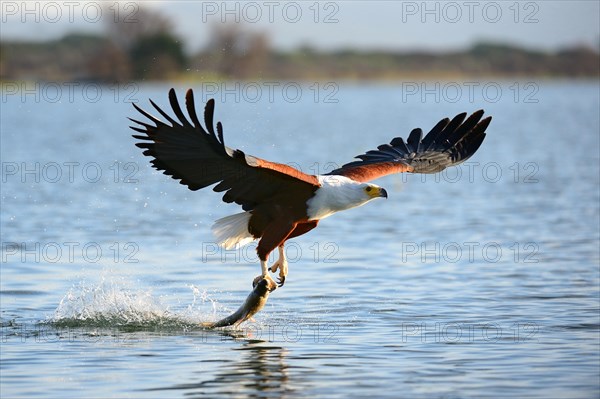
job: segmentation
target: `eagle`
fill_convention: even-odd
[[[468,117],[466,113],[460,113],[451,119],[443,118],[425,136],[420,128],[412,129],[406,141],[401,136],[356,157],[358,159],[323,175],[310,175],[290,166],[261,159],[225,145],[221,121],[214,124],[214,99],[207,100],[204,110],[204,127],[200,122],[196,110],[193,91],[189,89],[184,97],[189,120],[181,109],[174,89],[169,90],[169,101],[176,120],[150,100],[151,104],[162,117],[164,121],[132,103],[136,110],[146,118],[147,122],[128,118],[137,125],[129,127],[139,133],[132,136],[140,141],[135,145],[143,149],[143,154],[152,158],[151,165],[194,191],[213,185],[214,192],[223,192],[222,201],[241,205],[243,212],[216,220],[212,228],[216,241],[227,250],[258,239],[257,253],[261,266],[261,277],[268,280],[271,287],[283,286],[288,272],[288,264],[285,257],[284,246],[287,240],[304,234],[317,227],[319,221],[336,213],[363,205],[377,198],[387,198],[386,189],[369,182],[383,176],[396,173],[436,173],[469,159],[478,150],[484,139],[492,117],[483,118],[484,110],[478,110]],[[276,248],[280,254],[278,260],[268,268],[269,256]],[[274,273],[279,269],[277,286],[268,270]]]

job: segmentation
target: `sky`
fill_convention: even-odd
[[[600,44],[600,1],[515,1],[320,1],[180,1],[107,1],[110,7],[102,11],[99,1],[4,1],[0,2],[0,33],[3,40],[43,40],[57,38],[74,31],[100,33],[106,28],[99,16],[99,12],[110,18],[116,13],[134,18],[140,5],[162,13],[173,21],[175,31],[185,42],[188,51],[194,52],[206,45],[212,25],[228,22],[241,22],[249,29],[268,33],[273,47],[280,49],[290,49],[303,45],[325,50],[345,48],[396,50],[453,50],[466,48],[478,41],[493,41],[552,51],[569,46],[582,44],[598,48]]]

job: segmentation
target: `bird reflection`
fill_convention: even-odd
[[[168,387],[151,389],[152,391],[163,390],[176,390],[185,391],[185,397],[197,397],[209,395],[219,395],[230,394],[262,398],[275,396],[279,397],[292,390],[289,385],[288,365],[286,361],[288,350],[279,346],[271,345],[266,341],[260,340],[255,333],[239,331],[219,331],[207,341],[218,336],[222,341],[227,339],[242,340],[246,342],[240,346],[228,349],[237,352],[232,354],[223,353],[223,357],[219,360],[201,359],[200,364],[200,369],[195,372],[199,382],[183,384],[178,384]],[[207,361],[212,365],[212,370],[207,370]]]
[[[245,352],[242,360],[237,364],[238,370],[241,374],[235,377],[236,381],[240,375],[245,377],[242,378],[243,386],[253,392],[258,393],[267,393],[271,394],[276,393],[281,394],[287,391],[288,387],[288,366],[285,361],[287,350],[284,348],[276,346],[262,346],[255,343],[250,343],[245,346],[236,349]],[[223,379],[227,380],[228,378],[225,374]],[[229,382],[234,384],[234,381]]]

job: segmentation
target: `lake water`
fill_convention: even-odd
[[[266,308],[238,330],[204,331],[195,325],[222,317],[241,305],[260,271],[253,245],[238,251],[222,251],[214,245],[209,228],[215,219],[240,211],[208,189],[194,193],[152,169],[132,140],[125,117],[137,115],[129,103],[133,99],[148,107],[148,97],[165,106],[169,85],[94,86],[36,86],[37,94],[5,85],[1,107],[2,202],[1,349],[0,397],[113,397],[351,397],[462,398],[466,397],[595,398],[600,394],[599,199],[599,85],[597,81],[509,81],[468,83],[348,84],[309,83],[305,85],[228,84],[216,96],[216,118],[224,123],[226,144],[258,156],[296,166],[309,173],[323,172],[418,126],[427,130],[443,117],[483,108],[494,118],[482,147],[468,163],[437,176],[393,175],[376,182],[386,188],[390,197],[324,220],[317,229],[289,243],[290,272],[285,286],[272,293]],[[197,101],[216,86],[197,85]],[[177,89],[182,98],[186,85]]]

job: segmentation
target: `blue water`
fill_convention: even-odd
[[[476,89],[474,96],[449,94],[406,95],[414,86],[395,84],[337,84],[332,86],[305,84],[298,99],[277,91],[256,96],[255,86],[230,86],[229,95],[216,94],[216,118],[224,123],[226,144],[264,158],[291,164],[309,173],[326,172],[363,152],[419,126],[428,129],[443,117],[483,108],[494,118],[482,147],[468,163],[437,176],[390,176],[376,182],[386,188],[390,197],[324,220],[317,229],[288,243],[290,273],[284,287],[273,292],[264,310],[238,330],[204,331],[195,325],[222,317],[240,306],[260,270],[252,245],[239,251],[223,251],[213,244],[210,227],[215,219],[240,211],[209,190],[192,192],[151,168],[131,138],[126,116],[135,116],[130,100],[146,105],[149,97],[166,106],[167,85],[94,86],[100,96],[75,90],[73,96],[39,85],[39,95],[3,93],[0,123],[2,168],[1,217],[1,397],[213,397],[225,394],[241,397],[441,397],[595,398],[600,394],[599,82],[580,81],[495,83],[503,91],[499,97]],[[181,97],[186,86],[177,87]]]

